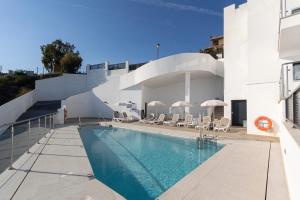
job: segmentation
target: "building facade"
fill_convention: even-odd
[[[300,40],[298,39],[300,34],[300,16],[299,12],[300,2],[297,0],[288,0],[284,1],[274,0],[248,0],[248,2],[237,7],[232,5],[224,9],[224,36],[225,40],[224,49],[224,100],[230,105],[225,108],[225,116],[231,119],[232,123],[239,125],[243,122],[247,122],[247,134],[255,134],[280,137],[282,151],[291,199],[300,199],[300,194],[298,190],[300,184],[299,177],[300,159],[299,161],[300,147],[299,115],[300,109],[300,82],[298,81],[300,53]],[[265,116],[271,119],[273,126],[269,131],[261,131],[255,125],[255,120],[261,116]]]
[[[117,110],[121,112],[125,111],[130,115],[139,118],[148,113],[154,113],[157,108],[148,107],[147,104],[152,101],[162,101],[167,105],[159,108],[159,113],[169,113],[173,112],[171,106],[175,101],[186,101],[190,102],[195,106],[191,109],[185,108],[183,109],[197,117],[207,111],[199,106],[203,101],[211,99],[223,99],[223,75],[224,71],[222,62],[215,59],[208,54],[194,53],[182,53],[152,61],[137,67],[136,70],[130,70],[131,65],[127,62],[123,63],[123,67],[111,65],[107,62],[100,66],[88,66],[86,78],[86,92],[72,96],[64,100],[62,103],[67,108],[69,117],[96,117],[111,118],[113,111]]]

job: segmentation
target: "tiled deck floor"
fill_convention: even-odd
[[[238,200],[242,199],[261,200],[265,199],[265,194],[269,200],[288,200],[288,195],[279,143],[273,143],[262,141],[223,139],[219,141],[228,144],[218,153],[181,180],[158,198],[161,199],[207,199]],[[35,145],[31,150],[32,153],[24,155],[14,166],[18,169],[6,171],[0,177],[0,199],[20,199],[24,200],[45,199],[84,199],[94,200],[103,199],[107,200],[114,199],[123,199],[122,197],[97,180],[88,176],[91,171],[91,169],[76,126],[74,125],[67,125],[56,129],[52,135],[48,135],[49,140],[43,138],[44,145]],[[183,137],[196,137],[198,133],[181,130],[175,130],[141,126],[136,124],[123,124],[117,123],[115,126],[140,130]],[[269,175],[268,172],[269,149],[270,151],[270,162]],[[266,194],[266,184],[268,174],[267,195]]]
[[[76,126],[67,126],[65,127],[57,128],[53,134],[48,136],[50,140],[43,139],[43,143],[46,143],[45,148],[41,145],[31,149],[31,153],[22,158],[24,160],[31,159],[22,166],[17,162],[14,166],[18,170],[9,170],[0,176],[0,199],[10,199],[12,196],[14,200],[50,200],[67,199],[94,200],[124,199],[118,194],[109,189],[109,188],[94,178],[87,175],[92,172],[89,162]],[[37,159],[30,169],[34,159]],[[26,172],[29,170],[28,175]],[[17,188],[16,194],[14,193]]]

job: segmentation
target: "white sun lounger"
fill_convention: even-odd
[[[173,114],[172,119],[168,121],[164,121],[163,124],[165,125],[172,126],[176,126],[177,123],[179,119],[179,114]]]
[[[113,116],[112,121],[119,122],[123,120],[124,118],[124,117],[121,112],[120,114],[118,111],[114,111],[113,114]]]
[[[187,126],[187,125],[192,123],[193,117],[191,114],[186,114],[185,119],[185,121],[177,123],[177,127],[183,126]]]
[[[151,122],[149,121],[153,121],[155,119],[155,115],[154,114],[150,114],[149,116],[144,119],[138,121],[141,123],[146,123],[144,124]]]
[[[219,122],[219,123],[214,126],[214,131],[219,131],[217,132],[222,131],[226,133],[229,129],[230,127],[230,120],[227,118],[222,118]]]
[[[201,118],[199,118],[200,120],[199,119],[198,124],[195,128],[198,129],[202,129],[209,130],[211,122],[211,118],[208,116],[203,116],[203,119],[201,123]]]
[[[160,125],[158,124],[163,124],[165,117],[165,115],[164,114],[160,114],[158,119],[156,120],[151,121],[148,123],[153,124],[155,124]]]

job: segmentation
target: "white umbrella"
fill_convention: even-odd
[[[190,107],[194,106],[190,103],[185,101],[178,101],[174,103],[173,102],[172,107]]]
[[[227,103],[224,102],[220,100],[208,100],[206,101],[202,103],[201,102],[201,107],[208,107],[212,109],[211,113],[209,113],[214,115],[214,107],[219,106],[227,106]]]
[[[220,100],[208,100],[206,101],[202,103],[201,102],[201,107],[208,107],[223,106],[227,106],[227,103],[224,102]]]
[[[192,107],[193,106],[190,102],[182,101],[178,101],[174,103],[173,102],[172,107]],[[182,111],[183,117],[184,119],[184,110]]]
[[[156,117],[157,115],[157,107],[160,106],[164,106],[165,104],[163,102],[159,101],[152,101],[148,103],[148,106],[151,107],[156,107]]]
[[[160,106],[164,106],[165,104],[163,102],[159,101],[150,101],[152,102],[148,103],[148,106],[153,107]]]

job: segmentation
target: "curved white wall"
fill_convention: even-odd
[[[1,106],[0,107],[0,126],[4,125],[5,124],[14,122],[29,108],[36,102],[36,92],[37,91],[33,90],[13,100],[8,102]],[[1,133],[1,128],[0,130],[0,135]]]
[[[118,76],[107,77],[105,82],[101,83],[96,87],[87,92],[72,96],[63,101],[62,100],[62,105],[65,105],[67,109],[69,118],[86,117],[111,118],[114,110],[122,112],[124,111],[133,116],[139,117],[140,113],[139,113],[141,105],[142,92],[140,86],[137,86],[123,90],[120,90],[120,77]],[[123,106],[115,105],[119,102],[130,102],[128,101],[135,102],[137,110],[132,110]]]
[[[197,53],[181,53],[156,60],[150,62],[146,64],[134,71],[125,75],[121,76],[120,83],[120,88],[124,89],[138,84],[149,79],[168,74],[179,72],[185,72],[202,71],[209,72],[215,75],[223,77],[224,72],[223,63],[214,59],[214,58],[207,54]]]
[[[197,78],[191,79],[191,100],[196,101],[198,105],[203,100],[219,97],[218,98],[223,99],[223,63],[214,59],[210,55],[197,53],[183,53],[155,60],[130,73],[125,73],[124,70],[114,70],[110,72],[105,69],[90,70],[87,74],[87,87],[91,89],[87,92],[70,97],[63,101],[61,105],[66,105],[69,117],[100,117],[111,118],[113,110],[117,110],[121,112],[126,111],[131,116],[140,117],[141,110],[144,109],[144,103],[153,100],[161,100],[171,104],[179,100],[184,100],[184,79],[183,72],[191,72],[193,77],[193,72],[197,72]],[[182,87],[173,86],[163,80],[159,83],[159,88],[154,89],[150,87],[148,88],[142,83],[150,79],[174,73],[182,73],[183,78],[181,83]],[[134,109],[124,106],[117,106],[117,102],[134,103]],[[195,114],[201,111],[197,107],[193,109]],[[174,81],[179,83],[179,80],[173,77]],[[172,78],[167,76],[165,78]]]

